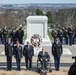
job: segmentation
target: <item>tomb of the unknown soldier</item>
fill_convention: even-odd
[[[64,4],[60,3],[58,4],[54,4],[46,3],[50,1],[46,0],[48,1],[44,3],[38,3],[32,4],[34,3],[22,4],[0,4],[0,75],[76,75],[76,8],[76,4]]]
[[[51,42],[48,35],[47,31],[48,23],[47,25],[48,21],[48,18],[45,16],[31,16],[27,17],[26,21],[27,19],[27,39],[24,41],[30,41],[30,39],[31,39],[33,35],[38,34],[40,37],[41,35],[41,37],[42,41],[41,39],[42,43],[41,41],[41,46],[51,46]]]

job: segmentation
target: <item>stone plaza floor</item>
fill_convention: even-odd
[[[68,71],[70,67],[75,60],[71,58],[73,57],[71,56],[75,56],[76,54],[76,45],[71,46],[65,45],[63,45],[63,47],[65,50],[64,54],[61,56],[61,62],[60,67],[60,71],[55,71],[54,65],[54,61],[53,57],[51,53],[51,47],[45,47],[47,52],[50,54],[51,62],[51,64],[52,72],[47,74],[48,75],[68,75]],[[36,72],[37,68],[36,66],[38,65],[36,65],[37,57],[34,57],[33,60],[33,66],[32,71],[25,71],[25,61],[24,57],[22,58],[21,63],[21,71],[16,71],[16,63],[14,57],[13,57],[12,61],[13,59],[13,63],[12,66],[13,64],[12,71],[5,71],[7,70],[6,65],[6,59],[5,55],[0,54],[0,75],[40,75],[40,74]],[[1,46],[0,44],[0,53],[4,52],[2,51],[4,50],[2,50],[4,46]],[[69,51],[68,52],[68,50],[69,50]]]

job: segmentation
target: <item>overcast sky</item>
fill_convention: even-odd
[[[34,3],[76,3],[76,0],[0,0],[0,4],[21,4]]]

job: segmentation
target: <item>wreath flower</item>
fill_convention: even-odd
[[[31,44],[36,47],[41,45],[42,40],[40,35],[38,34],[34,34],[31,38]]]

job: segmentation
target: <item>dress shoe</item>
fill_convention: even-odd
[[[30,71],[33,69],[29,68],[29,72]]]
[[[17,69],[17,71],[21,71],[21,69]]]
[[[11,69],[7,69],[7,71],[11,71]]]
[[[59,69],[56,69],[56,71],[59,71]]]

